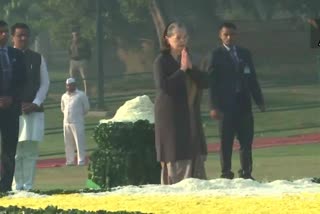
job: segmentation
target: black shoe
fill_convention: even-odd
[[[255,180],[255,178],[254,178],[250,175],[244,175],[239,178],[248,179]]]
[[[247,173],[242,170],[239,170],[238,173],[239,173],[239,177],[244,179],[248,179],[255,180],[252,176],[251,173]]]
[[[234,173],[231,171],[223,173],[222,173],[220,177],[221,178],[229,179],[233,179],[234,177]]]

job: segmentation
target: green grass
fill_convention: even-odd
[[[68,167],[64,167],[54,168],[38,169],[36,173],[35,184],[34,189],[48,190],[53,189],[68,189],[68,190],[72,189],[76,190],[81,189],[86,187],[85,185],[87,177],[88,177],[87,168],[86,166],[72,166]]]
[[[291,180],[303,178],[320,176],[318,168],[319,168],[320,156],[319,157],[320,144],[310,144],[306,145],[294,145],[282,147],[277,147],[254,150],[253,155],[254,162],[253,167],[253,174],[256,179],[263,182],[281,179]],[[78,189],[85,188],[85,184],[87,179],[87,167],[71,166],[73,167],[62,167],[43,169],[38,169],[36,174],[35,185],[36,189],[46,190],[53,189]],[[206,169],[209,180],[220,177],[220,168],[219,155],[216,153],[208,154],[208,158],[206,162]],[[233,159],[233,171],[236,172],[239,168],[239,159],[238,152],[234,152]]]
[[[316,132],[320,126],[320,98],[318,95],[320,85],[311,84],[309,85],[291,85],[264,87],[263,89],[267,106],[267,112],[261,113],[254,109],[255,115],[255,137],[283,137]],[[48,95],[51,99],[46,106],[45,116],[46,116],[46,135],[44,141],[40,147],[40,155],[46,155],[53,153],[57,153],[64,154],[64,148],[62,126],[63,116],[60,110],[60,95],[54,94]],[[107,115],[105,118],[109,118],[113,116],[117,109],[127,100],[143,94],[148,94],[153,100],[153,89],[144,90],[139,88],[125,92],[116,90],[116,88],[112,91],[110,91],[110,95],[106,96],[105,103]],[[217,122],[210,119],[208,115],[208,96],[205,90],[202,103],[202,112],[203,124],[208,143],[218,142],[218,131]],[[101,118],[97,116],[86,116],[87,140],[88,148],[94,148],[95,144],[92,139],[93,129]],[[135,76],[135,80],[139,79]]]
[[[254,109],[255,119],[255,137],[282,137],[319,132],[320,122],[320,98],[319,94],[320,84],[315,84],[317,80],[317,71],[314,65],[274,65],[268,64],[256,67],[262,84],[268,112],[261,113]],[[312,145],[281,147],[266,149],[259,149],[254,152],[254,176],[260,180],[289,179],[314,176],[319,176],[314,173],[318,167],[320,159],[316,151],[319,151],[319,144]],[[68,77],[68,72],[50,72],[50,77],[52,82],[46,104],[46,136],[40,146],[40,158],[64,157],[64,145],[62,127],[63,116],[60,110],[60,99],[65,90],[64,80]],[[148,94],[153,100],[154,96],[154,83],[151,74],[133,75],[121,78],[117,77],[108,77],[105,82],[105,104],[106,118],[112,117],[118,108],[127,100],[139,95]],[[61,168],[39,169],[37,175],[36,188],[45,189],[63,188],[74,189],[83,188],[87,175],[86,167],[59,167]],[[214,143],[219,142],[217,122],[212,120],[208,116],[208,99],[207,91],[204,91],[202,103],[202,112],[203,124],[208,143]],[[86,116],[86,130],[87,146],[90,151],[96,147],[95,143],[92,137],[94,128],[102,118],[98,116]],[[208,156],[207,171],[210,178],[218,177],[220,173],[219,159],[217,154],[212,154]],[[239,166],[239,156],[235,152],[233,164],[235,173]],[[90,80],[94,92],[96,93],[96,80]],[[95,96],[91,96],[91,103],[95,102]],[[82,87],[80,82],[79,87]]]
[[[64,72],[58,71],[55,69],[51,70],[49,70],[49,74],[50,80],[51,82],[62,81],[66,80],[69,76],[68,69],[67,72]]]
[[[318,166],[320,161],[320,157],[317,152],[320,148],[320,144],[309,144],[307,145],[295,145],[280,147],[276,147],[261,149],[255,149],[253,152],[253,175],[257,180],[262,181],[270,181],[279,179],[283,179],[290,180],[303,178],[308,177],[316,177],[320,176],[318,169]],[[219,154],[216,153],[209,155],[206,167],[209,178],[215,178],[220,176],[220,169]],[[238,152],[234,152],[233,157],[233,170],[235,174],[240,167],[239,158]]]
[[[254,110],[255,114],[255,137],[284,137],[315,132],[320,126],[320,102],[320,97],[317,95],[320,89],[320,85],[307,85],[303,86],[289,86],[267,87],[263,89],[267,107],[267,112],[261,113],[255,108]],[[203,112],[202,116],[205,128],[205,132],[208,138],[208,142],[217,141],[218,130],[217,122],[210,119],[207,112],[210,111],[204,103],[208,103],[207,96],[205,93],[202,106]]]

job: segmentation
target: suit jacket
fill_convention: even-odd
[[[209,77],[209,95],[211,109],[216,109],[224,112],[228,112],[238,110],[242,112],[251,112],[251,96],[257,105],[262,105],[264,102],[260,86],[258,82],[250,51],[242,47],[236,46],[236,50],[239,61],[238,68],[232,59],[229,51],[223,46],[222,46],[215,49],[211,54],[208,65]],[[241,89],[239,94],[235,91],[240,82],[240,89]],[[239,102],[239,97],[241,98]]]
[[[155,100],[155,138],[157,157],[158,161],[170,162],[180,160],[192,159],[196,155],[206,154],[206,144],[201,122],[200,109],[201,90],[208,87],[206,72],[200,72],[194,68],[185,72],[180,69],[180,65],[171,55],[168,51],[164,51],[154,60],[154,76],[157,94]],[[197,88],[193,111],[191,111],[188,104],[188,96],[187,85],[186,81],[188,75],[195,83]]]
[[[12,68],[12,76],[10,86],[7,92],[0,92],[0,96],[11,96],[13,99],[12,109],[20,113],[21,111],[21,97],[24,85],[26,78],[26,70],[25,59],[23,53],[19,50],[12,47],[8,47],[8,55]]]

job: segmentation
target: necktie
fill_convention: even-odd
[[[235,47],[233,47],[229,50],[230,54],[230,55],[235,65],[235,69],[237,73],[237,75],[241,74],[239,72],[239,59],[237,55]],[[236,83],[235,89],[238,94],[241,90],[241,83],[240,76],[238,76]]]
[[[229,52],[230,52],[231,57],[233,61],[236,65],[240,62],[239,61],[235,48],[233,48],[235,47],[231,48]]]

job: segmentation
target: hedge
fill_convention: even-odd
[[[8,207],[4,207],[0,206],[0,211],[1,213],[10,214],[112,214],[143,214],[140,212],[136,212],[118,211],[114,212],[101,210],[97,211],[84,211],[75,209],[65,210],[60,209],[54,206],[49,206],[44,209],[34,209],[23,207],[12,206]]]
[[[102,188],[109,188],[117,186],[151,184],[160,184],[160,165],[156,160],[154,128],[154,124],[149,123],[147,120],[140,120],[136,122],[119,122],[105,123],[101,124],[95,128],[93,137],[98,146],[96,150],[91,153],[89,160],[89,173],[88,178]]]

